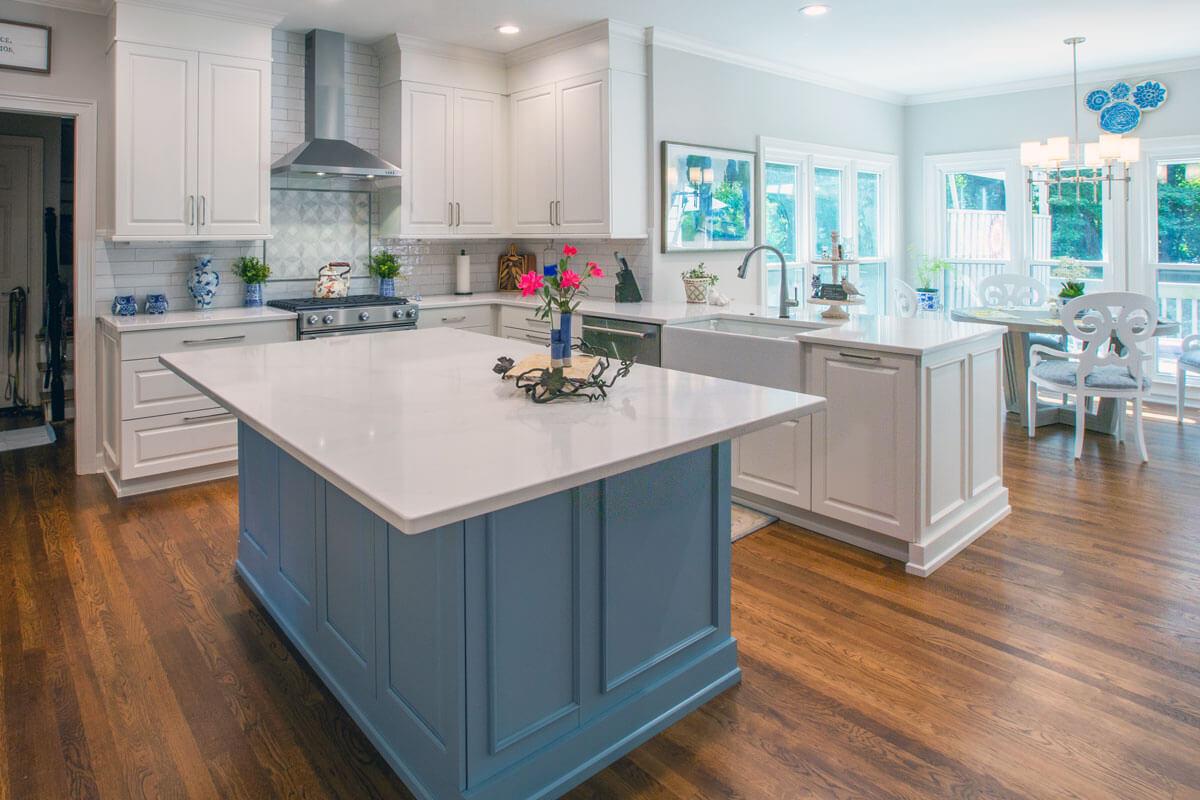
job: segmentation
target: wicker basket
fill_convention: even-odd
[[[702,304],[707,302],[708,289],[711,281],[707,278],[683,278],[685,290],[686,299],[688,303],[693,303]]]

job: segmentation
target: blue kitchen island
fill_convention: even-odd
[[[600,403],[573,401],[536,406],[489,370],[499,354],[521,358],[536,347],[462,331],[435,329],[166,355],[162,362],[238,416],[240,529],[237,569],[248,587],[413,792],[421,798],[554,798],[740,680],[730,622],[730,438],[821,410],[821,398],[654,368],[638,367]]]

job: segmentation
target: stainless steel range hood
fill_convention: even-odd
[[[343,34],[317,29],[305,35],[305,142],[272,164],[272,174],[308,177],[335,177],[365,179],[400,176],[401,172],[396,166],[345,140],[345,38]]]

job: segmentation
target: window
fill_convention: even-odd
[[[1155,175],[1153,214],[1155,241],[1151,241],[1153,279],[1161,316],[1179,322],[1181,329],[1177,336],[1155,338],[1158,372],[1164,375],[1174,375],[1182,338],[1192,333],[1200,333],[1200,156],[1189,159],[1165,159],[1153,161],[1151,166]]]
[[[896,159],[890,156],[765,139],[760,142],[764,166],[764,221],[763,240],[784,252],[789,262],[789,287],[797,287],[801,296],[809,294],[808,263],[828,252],[832,232],[839,232],[839,241],[860,263],[843,272],[865,295],[864,313],[883,313],[887,301],[889,266],[888,258],[894,251],[895,220],[894,181]],[[779,288],[779,261],[771,254],[764,259],[763,297],[766,304],[777,305]],[[831,281],[831,268],[819,267],[824,280]]]

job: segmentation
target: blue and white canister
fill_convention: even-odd
[[[168,301],[165,294],[147,294],[145,302],[145,312],[148,314],[164,314],[168,309]]]
[[[941,299],[939,290],[917,289],[919,311],[939,311],[941,306],[940,301]]]
[[[117,316],[132,316],[136,314],[137,310],[137,304],[133,295],[115,296],[111,308],[113,314]]]
[[[380,278],[379,295],[383,297],[395,297],[395,278]]]
[[[245,287],[244,305],[247,307],[260,307],[263,305],[262,284],[258,283],[247,283]]]
[[[210,308],[220,281],[219,275],[212,267],[212,257],[208,255],[200,255],[198,263],[190,274],[187,283],[190,294],[194,300],[198,309],[205,310]]]

